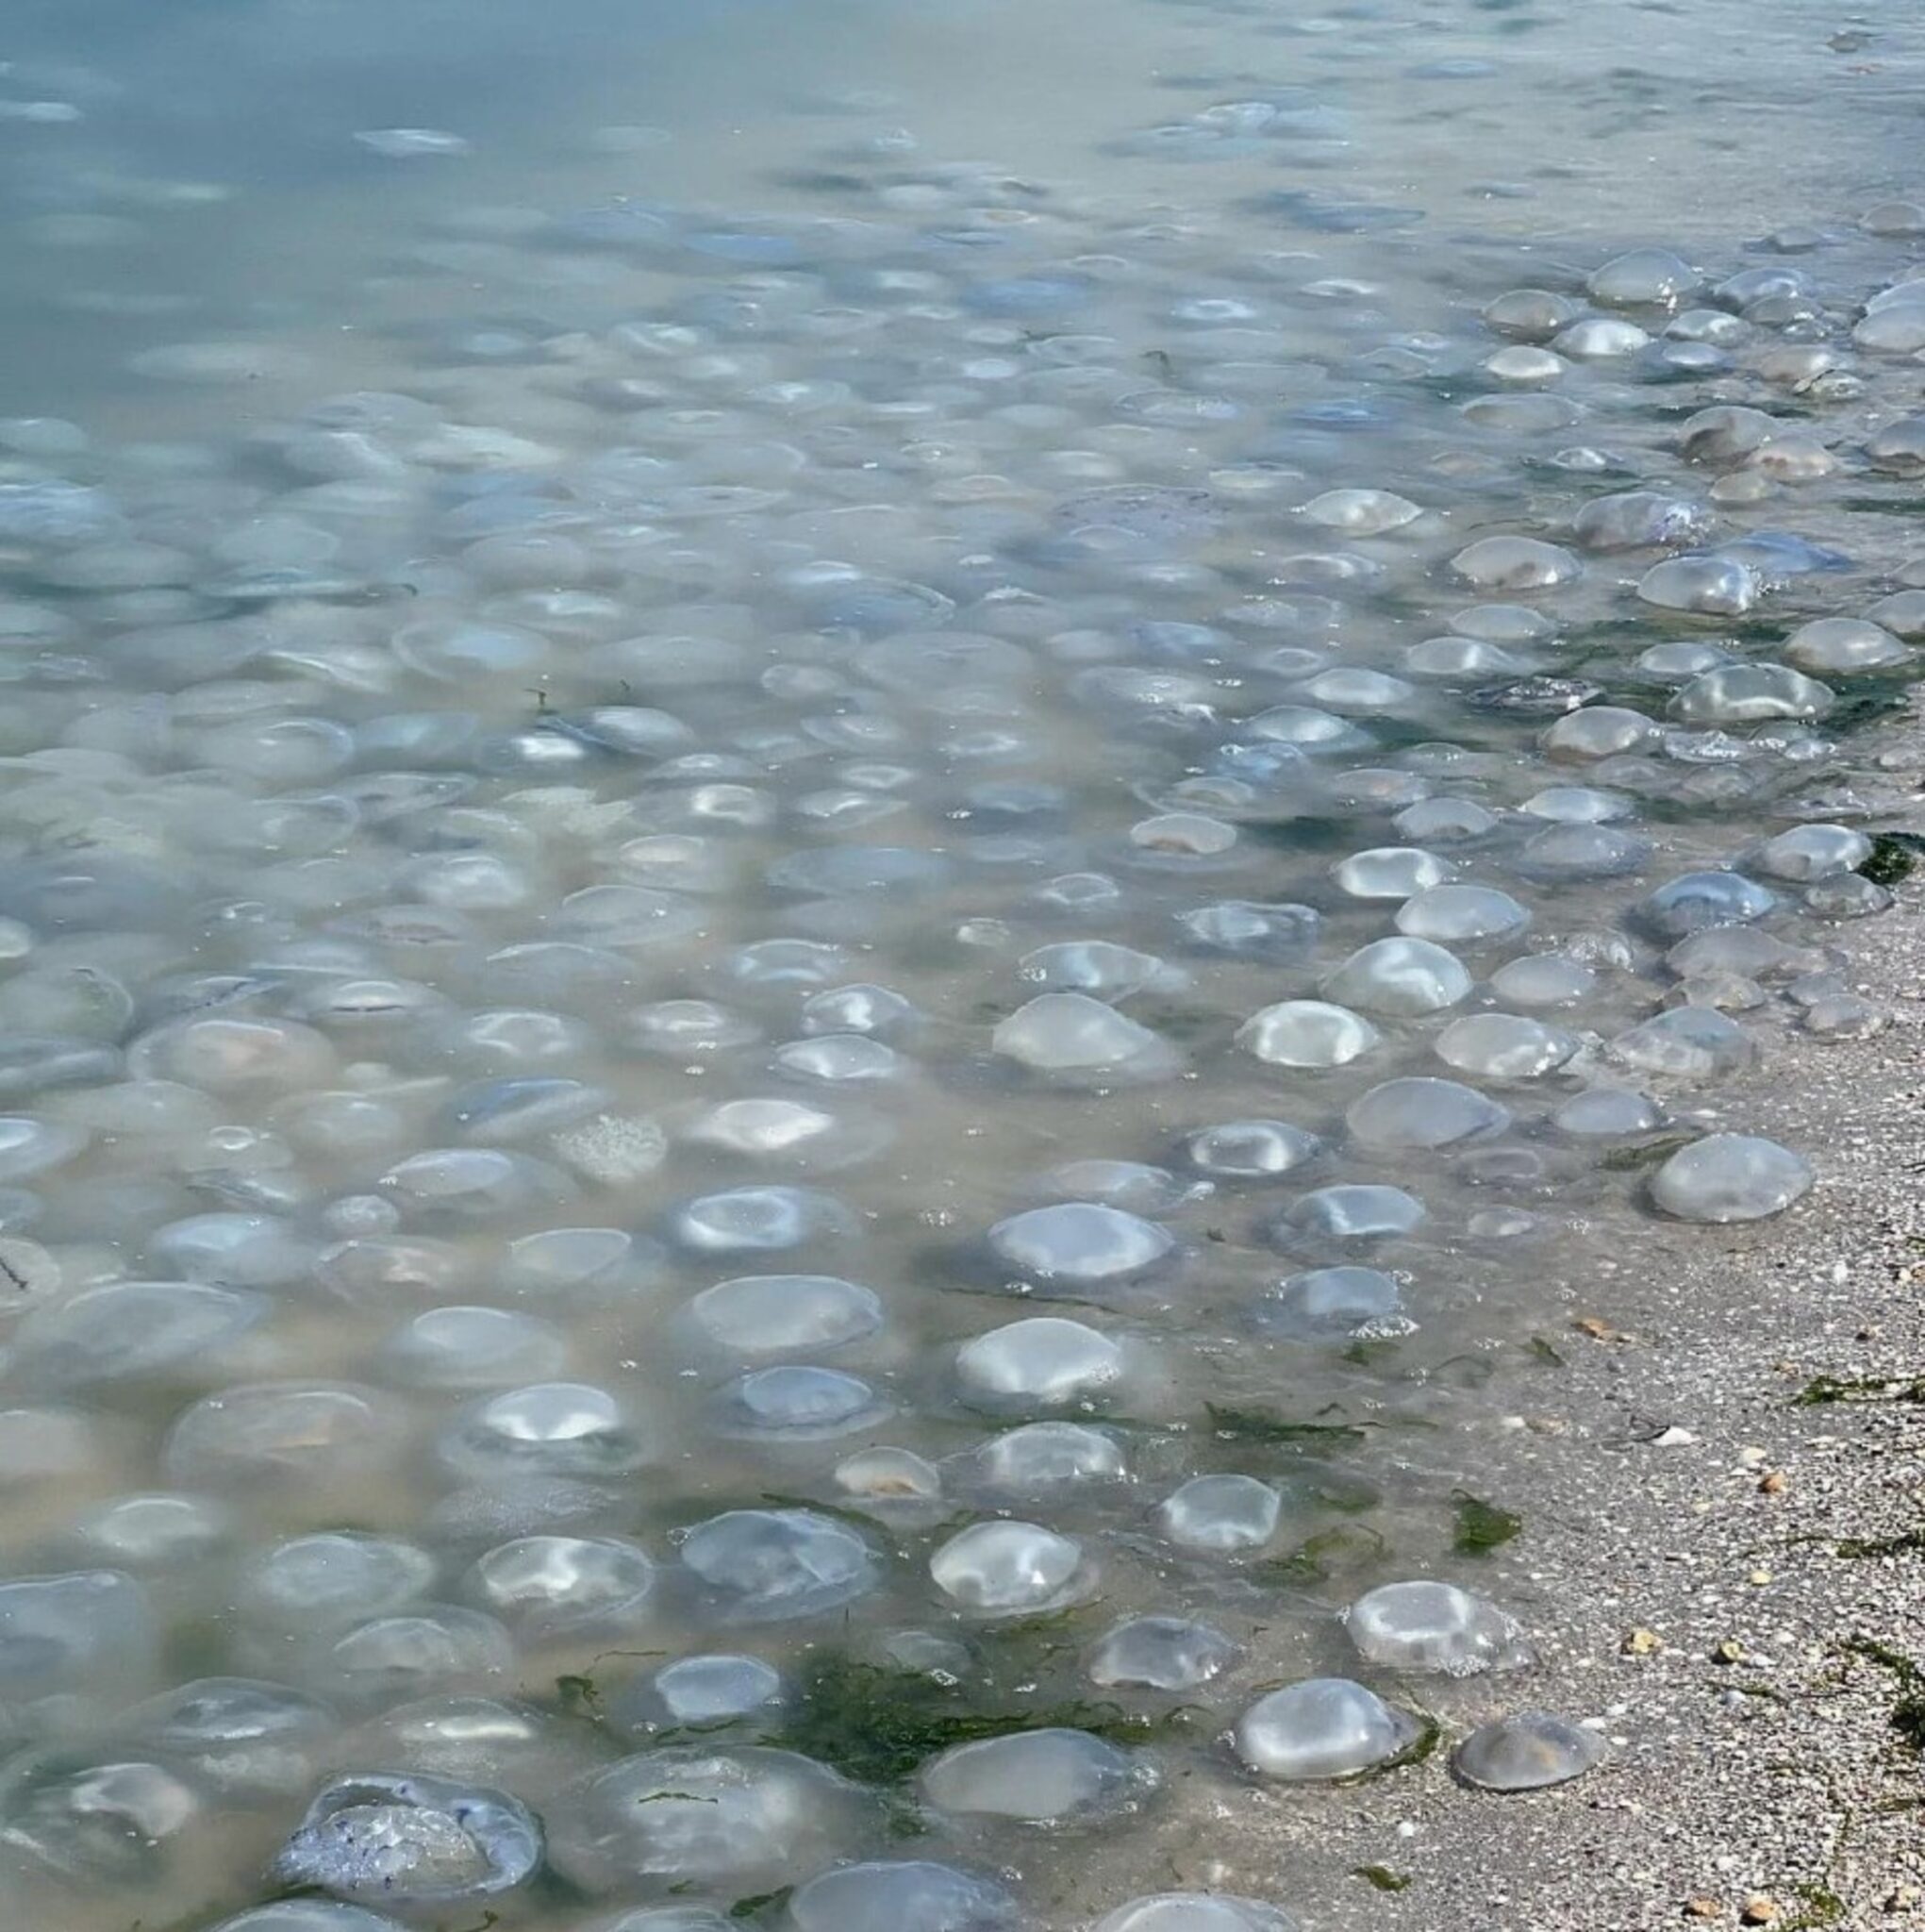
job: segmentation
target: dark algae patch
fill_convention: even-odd
[[[1454,1492],[1455,1523],[1452,1548],[1457,1555],[1484,1556],[1516,1538],[1523,1528],[1521,1518],[1461,1490]]]
[[[1925,1377],[1906,1378],[1883,1376],[1842,1378],[1824,1374],[1815,1376],[1790,1399],[1792,1407],[1810,1407],[1854,1402],[1887,1400],[1912,1404],[1925,1403]]]
[[[1177,1719],[1155,1720],[1133,1715],[1111,1704],[1075,1701],[1017,1708],[980,1707],[969,1702],[960,1687],[947,1686],[923,1674],[866,1662],[838,1651],[817,1657],[803,1675],[789,1719],[772,1741],[828,1765],[857,1782],[885,1787],[902,1784],[927,1759],[956,1745],[1026,1731],[1061,1727],[1081,1729],[1118,1743],[1143,1743]]]
[[[1335,1574],[1365,1569],[1384,1560],[1389,1554],[1389,1544],[1379,1533],[1362,1524],[1337,1524],[1312,1535],[1286,1555],[1252,1565],[1251,1575],[1268,1586],[1307,1588],[1330,1581]]]
[[[1845,1639],[1839,1647],[1848,1654],[1861,1657],[1892,1674],[1899,1693],[1886,1716],[1892,1731],[1912,1750],[1925,1756],[1925,1674],[1911,1657],[1876,1639],[1860,1636]]]
[[[1361,1446],[1367,1439],[1363,1427],[1350,1424],[1295,1421],[1271,1416],[1262,1412],[1207,1404],[1207,1415],[1212,1431],[1220,1436],[1239,1440],[1329,1448]]]
[[[752,1919],[777,1908],[786,1904],[794,1889],[791,1885],[769,1892],[751,1895],[738,1900],[728,1908],[727,1918],[737,1921]]]
[[[1690,1134],[1668,1136],[1630,1146],[1609,1150],[1598,1164],[1605,1172],[1632,1172],[1656,1164],[1693,1143],[1700,1137]]]
[[[1860,874],[1882,886],[1894,886],[1911,874],[1921,852],[1925,852],[1925,837],[1908,832],[1884,832],[1872,835],[1872,850],[1857,868]]]
[[[1842,1538],[1834,1545],[1836,1555],[1847,1559],[1863,1559],[1925,1553],[1925,1529],[1916,1529],[1882,1538]]]
[[[1362,1879],[1378,1891],[1392,1893],[1400,1892],[1409,1888],[1413,1881],[1409,1875],[1399,1874],[1381,1864],[1368,1864],[1352,1868],[1351,1875]]]

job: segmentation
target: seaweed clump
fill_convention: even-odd
[[[860,1782],[883,1788],[902,1784],[928,1758],[960,1744],[1026,1731],[1062,1727],[1080,1729],[1119,1743],[1140,1743],[1155,1734],[1160,1721],[1129,1713],[1114,1704],[1076,1701],[1022,1709],[971,1707],[958,1687],[926,1674],[871,1663],[832,1650],[818,1657],[804,1674],[778,1741]]]

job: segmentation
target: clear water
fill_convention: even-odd
[[[371,0],[75,8],[14,0],[0,65],[0,1920],[85,1932],[154,1925],[340,1932],[402,1922],[538,1932],[869,1921],[916,1928],[1083,1923],[1236,1862],[1237,1813],[1297,1748],[1258,1693],[1335,1675],[1455,1722],[1453,1667],[1523,1666],[1530,1635],[1489,1607],[1455,1649],[1362,1642],[1336,1613],[1375,1584],[1492,1574],[1457,1545],[1485,1434],[1555,1370],[1545,1338],[1604,1257],[1791,1204],[1810,1179],[1801,1152],[1743,1143],[1747,1083],[1784,1032],[1869,1028],[1840,963],[1884,894],[1855,869],[1902,799],[1877,726],[1906,691],[1925,599],[1905,538],[1925,438],[1904,428],[1925,330],[1900,294],[1925,215],[1903,201],[1917,35],[1800,6],[1257,8],[1115,0],[375,6]],[[1503,1776],[1535,1776],[1556,1732],[1504,1742]],[[946,1865],[876,1879],[808,1881],[875,1857]],[[1388,1752],[1410,1724],[1340,1693]],[[1327,1917],[1283,1874],[1267,1903]]]

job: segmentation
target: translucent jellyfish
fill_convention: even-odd
[[[270,1306],[263,1296],[182,1282],[130,1282],[86,1290],[63,1302],[33,1309],[14,1331],[18,1365],[41,1387],[52,1391],[185,1373],[199,1377],[216,1372],[223,1356],[267,1317]]]
[[[894,1515],[920,1516],[925,1505],[939,1504],[942,1493],[942,1474],[924,1458],[905,1449],[879,1446],[855,1452],[838,1462],[833,1474],[837,1487],[855,1504],[887,1522]]]
[[[1474,1077],[1511,1080],[1536,1079],[1565,1064],[1580,1047],[1576,1036],[1528,1018],[1502,1013],[1468,1015],[1451,1023],[1435,1041],[1435,1053],[1448,1064]]]
[[[1867,618],[1901,639],[1915,642],[1925,636],[1925,591],[1915,588],[1895,592],[1876,602],[1866,611]]]
[[[336,1634],[369,1616],[401,1608],[426,1594],[439,1568],[428,1553],[407,1541],[349,1532],[321,1532],[280,1542],[252,1560],[242,1572],[237,1602],[243,1621],[257,1628],[296,1635]]]
[[[1125,862],[1137,866],[1179,865],[1188,861],[1215,859],[1231,853],[1239,836],[1234,824],[1200,812],[1166,812],[1134,823],[1128,833],[1130,850]],[[1186,974],[1180,983],[1188,983]]]
[[[295,1898],[251,1908],[218,1923],[210,1932],[403,1932],[400,1922],[357,1906],[322,1899]]]
[[[1237,1719],[1231,1737],[1238,1758],[1259,1775],[1292,1782],[1326,1780],[1346,1777],[1388,1762],[1411,1747],[1421,1734],[1417,1722],[1359,1684],[1343,1678],[1316,1678],[1300,1682],[1261,1697]]]
[[[1501,823],[1496,814],[1471,800],[1441,796],[1418,801],[1403,808],[1392,820],[1397,830],[1405,836],[1445,842],[1466,842],[1480,840],[1496,829]]]
[[[802,1030],[806,1035],[848,1033],[885,1038],[898,1037],[914,1029],[922,1017],[905,996],[888,988],[867,983],[854,983],[812,994],[802,1006]]]
[[[1122,1449],[1112,1436],[1077,1423],[1037,1422],[1005,1431],[985,1442],[967,1458],[973,1476],[991,1491],[1013,1495],[1034,1495],[1065,1485],[1122,1480],[1128,1473]]]
[[[1910,663],[1914,653],[1898,637],[1879,624],[1867,619],[1822,618],[1801,625],[1786,641],[1783,652],[1788,663],[1816,676],[1843,676],[1888,672]]]
[[[1682,979],[1723,972],[1738,973],[1762,981],[1786,978],[1806,972],[1823,957],[1816,951],[1798,948],[1751,925],[1715,924],[1700,927],[1676,942],[1665,956],[1665,965]]]
[[[1101,1687],[1137,1686],[1167,1690],[1192,1690],[1211,1681],[1232,1666],[1239,1654],[1236,1645],[1214,1625],[1167,1614],[1131,1617],[1112,1627],[1092,1649],[1087,1669],[1091,1681]]]
[[[1067,1728],[1040,1728],[964,1743],[942,1753],[923,1766],[918,1777],[924,1799],[938,1810],[955,1815],[1011,1819],[1038,1824],[1078,1823],[1113,1812],[1146,1795],[1157,1781],[1153,1771],[1143,1757],[1121,1750],[1088,1732]]]
[[[1206,1190],[1200,1184],[1185,1180],[1167,1169],[1139,1162],[1093,1158],[1069,1161],[1048,1171],[1039,1179],[1038,1191],[1047,1195],[1090,1201],[1129,1212],[1161,1213],[1197,1198]]]
[[[89,1136],[82,1130],[24,1116],[0,1116],[0,1182],[14,1182],[41,1174],[70,1160],[86,1146]]]
[[[1379,847],[1358,852],[1339,861],[1331,869],[1333,880],[1342,891],[1354,898],[1400,901],[1451,877],[1453,868],[1432,853],[1414,847]]]
[[[1872,840],[1853,827],[1840,824],[1806,824],[1775,835],[1755,848],[1746,858],[1747,865],[1769,877],[1803,882],[1857,870],[1873,852]]]
[[[1095,1570],[1076,1541],[1037,1524],[1010,1519],[975,1524],[945,1541],[930,1559],[930,1574],[942,1593],[960,1607],[982,1614],[1004,1616],[1027,1614],[1054,1608],[1082,1599],[1095,1587]]]
[[[1703,287],[1702,277],[1678,256],[1658,248],[1639,248],[1615,258],[1591,274],[1586,286],[1593,298],[1605,306],[1624,308],[1650,307],[1669,308]]]
[[[978,1409],[1024,1412],[1086,1403],[1113,1390],[1125,1374],[1124,1352],[1116,1342],[1082,1323],[1053,1317],[1034,1317],[1012,1323],[976,1337],[956,1352],[956,1378],[962,1401]]]
[[[1246,720],[1241,728],[1245,735],[1264,744],[1293,747],[1304,754],[1323,755],[1364,750],[1375,742],[1366,731],[1324,708],[1287,704],[1274,706]]]
[[[887,1143],[890,1132],[883,1123],[844,1108],[838,1111],[782,1097],[755,1096],[733,1099],[700,1110],[682,1129],[686,1143],[769,1166],[783,1163],[805,1171],[830,1172],[861,1163]]]
[[[1514,1621],[1489,1603],[1453,1586],[1426,1580],[1385,1584],[1355,1600],[1344,1613],[1345,1625],[1360,1656],[1386,1668],[1463,1676],[1520,1667],[1533,1658]]]
[[[1685,724],[1720,727],[1778,720],[1814,721],[1825,717],[1833,708],[1835,697],[1829,688],[1783,664],[1742,664],[1715,668],[1694,678],[1673,696],[1668,708],[1669,714]]]
[[[1683,687],[1706,672],[1729,667],[1740,661],[1720,645],[1702,640],[1669,640],[1650,646],[1635,658],[1634,669],[1653,681]]]
[[[727,1256],[772,1253],[803,1246],[811,1241],[848,1236],[855,1231],[855,1222],[844,1205],[833,1195],[802,1187],[752,1187],[699,1196],[675,1211],[670,1219],[670,1234],[679,1245],[699,1256]]]
[[[1175,1239],[1165,1227],[1104,1204],[1071,1201],[1026,1210],[996,1224],[988,1232],[988,1246],[995,1262],[1043,1290],[1070,1293],[1122,1289],[1163,1267],[1175,1252]]]
[[[1004,1888],[991,1880],[931,1860],[902,1860],[846,1865],[819,1874],[799,1887],[788,1901],[788,1917],[798,1932],[1013,1932],[1022,1920],[1018,1902]]]
[[[10,1704],[28,1705],[41,1698],[69,1696],[117,1704],[145,1690],[157,1660],[158,1631],[147,1591],[132,1576],[112,1570],[91,1570],[59,1574],[19,1577],[0,1582],[0,1692]]]
[[[175,1495],[134,1493],[81,1512],[72,1527],[75,1544],[93,1558],[135,1573],[186,1571],[224,1551],[234,1534],[229,1511],[208,1499]]]
[[[378,1178],[376,1187],[418,1224],[480,1223],[503,1218],[567,1200],[574,1191],[561,1171],[528,1156],[491,1147],[429,1149],[405,1158]]]
[[[1158,1507],[1157,1517],[1162,1532],[1173,1542],[1187,1548],[1221,1554],[1258,1548],[1271,1539],[1281,1519],[1283,1497],[1277,1490],[1251,1475],[1228,1474],[1198,1475],[1183,1483]]]
[[[858,1034],[826,1034],[783,1043],[772,1057],[772,1065],[779,1072],[794,1078],[833,1085],[890,1080],[899,1076],[906,1065],[901,1055],[883,1041]]]
[[[1402,668],[1410,676],[1450,680],[1465,680],[1526,675],[1535,668],[1534,660],[1485,641],[1452,635],[1424,640],[1407,648],[1402,657]],[[1400,821],[1397,828],[1407,836],[1435,836]]]
[[[1298,1932],[1299,1921],[1267,1902],[1222,1892],[1175,1892],[1142,1896],[1125,1903],[1095,1923],[1092,1932]]]
[[[506,1291],[560,1308],[627,1304],[654,1285],[667,1259],[664,1251],[651,1241],[613,1227],[564,1227],[546,1230],[508,1242],[502,1259],[500,1281]]]
[[[1806,1008],[1803,1024],[1805,1032],[1823,1039],[1859,1039],[1871,1037],[1884,1030],[1889,1023],[1889,1016],[1872,1004],[1849,993],[1841,993],[1834,996],[1815,1000]]]
[[[1750,454],[1781,430],[1780,420],[1763,411],[1748,408],[1719,405],[1693,413],[1679,428],[1679,449],[1691,461],[1726,462]]]
[[[737,1377],[718,1393],[714,1406],[718,1427],[723,1432],[747,1439],[799,1441],[826,1439],[870,1428],[888,1414],[891,1406],[869,1383],[852,1374],[818,1365],[794,1363],[757,1369]]]
[[[752,1020],[706,999],[683,999],[660,1002],[636,1008],[628,1017],[627,1036],[631,1043],[641,1051],[668,1056],[710,1055],[752,1043],[761,1037],[761,1028]]]
[[[1815,1180],[1809,1165],[1793,1152],[1767,1139],[1721,1132],[1707,1136],[1674,1153],[1656,1173],[1651,1184],[1651,1199],[1663,1211],[1686,1221],[1724,1224],[1760,1219],[1781,1212],[1808,1191]]]
[[[688,1316],[705,1338],[730,1352],[775,1354],[844,1348],[878,1331],[886,1316],[882,1300],[872,1290],[836,1276],[772,1274],[733,1277],[701,1291],[688,1306]]]
[[[527,1808],[506,1793],[425,1776],[371,1774],[340,1779],[322,1791],[274,1861],[274,1875],[285,1885],[312,1886],[351,1901],[368,1898],[412,1906],[450,1905],[503,1895],[528,1880],[542,1859],[541,1827]]]
[[[1290,696],[1342,717],[1370,717],[1407,709],[1420,698],[1417,688],[1390,675],[1358,666],[1341,666],[1320,671],[1290,688]]]
[[[475,1082],[458,1091],[449,1101],[442,1119],[457,1137],[471,1142],[497,1144],[532,1140],[570,1127],[605,1108],[609,1097],[605,1091],[573,1079],[541,1077],[511,1077]]]
[[[1345,1184],[1320,1189],[1303,1196],[1268,1225],[1267,1233],[1272,1241],[1286,1247],[1299,1243],[1347,1242],[1390,1240],[1412,1232],[1427,1218],[1423,1204],[1398,1187],[1372,1184]]]
[[[1315,1158],[1322,1144],[1316,1135],[1284,1121],[1250,1120],[1220,1123],[1199,1130],[1187,1137],[1184,1147],[1191,1165],[1205,1175],[1227,1180],[1264,1180],[1286,1174]]]
[[[197,1780],[230,1802],[244,1805],[290,1796],[308,1787],[314,1760],[333,1740],[340,1723],[333,1710],[320,1701],[283,1685],[235,1678],[210,1678],[185,1682],[124,1714],[124,1734],[166,1761],[190,1771]]]
[[[1568,712],[1546,729],[1540,742],[1548,758],[1566,761],[1601,759],[1649,749],[1659,741],[1659,727],[1650,717],[1627,708],[1589,704],[1584,708],[1560,708]]]
[[[1373,489],[1339,489],[1323,492],[1302,507],[1300,513],[1313,523],[1352,537],[1377,536],[1402,527],[1422,515],[1421,507],[1391,491]]]
[[[564,1635],[625,1631],[638,1627],[647,1617],[655,1579],[655,1564],[641,1548],[622,1539],[537,1535],[505,1543],[486,1553],[470,1571],[463,1591],[473,1604],[501,1621],[524,1641],[545,1641]]]
[[[182,1842],[207,1816],[202,1796],[172,1771],[150,1761],[29,1752],[15,1756],[0,1768],[0,1827],[5,1829],[10,1874],[38,1873],[84,1888],[151,1886],[161,1879],[168,1860],[185,1851]]]
[[[1497,333],[1525,340],[1547,340],[1580,315],[1580,306],[1568,296],[1539,289],[1524,288],[1506,291],[1486,305],[1482,319]]]
[[[1650,345],[1651,339],[1645,330],[1622,319],[1589,317],[1578,320],[1552,339],[1552,348],[1560,355],[1576,361],[1601,361],[1632,356]]]
[[[318,1480],[368,1474],[385,1465],[398,1441],[399,1419],[387,1397],[355,1388],[275,1382],[231,1388],[203,1399],[185,1411],[170,1429],[162,1457],[171,1477],[188,1485],[257,1483],[267,1480]]]
[[[1866,441],[1866,455],[1872,467],[1886,474],[1911,477],[1925,473],[1925,418],[1912,415],[1895,419],[1872,434]]]
[[[365,1707],[381,1707],[463,1680],[497,1678],[513,1665],[515,1645],[506,1626],[492,1616],[458,1606],[423,1604],[406,1613],[372,1619],[344,1632],[326,1651],[317,1666],[332,1694]]]
[[[1639,904],[1635,910],[1642,923],[1662,937],[1676,939],[1703,927],[1763,919],[1777,907],[1777,897],[1768,889],[1736,872],[1692,872],[1665,882]]]
[[[1723,557],[1698,555],[1669,558],[1651,567],[1638,581],[1636,595],[1644,602],[1664,609],[1715,616],[1743,615],[1755,606],[1764,589],[1757,574],[1745,563]]]
[[[1398,937],[1372,941],[1349,957],[1322,981],[1320,991],[1335,1004],[1395,1017],[1413,1017],[1448,1008],[1469,996],[1473,983],[1468,970],[1452,953],[1424,938]]]
[[[1418,940],[1439,942],[1472,943],[1511,937],[1529,926],[1531,913],[1514,898],[1495,888],[1453,883],[1428,888],[1404,902],[1394,917],[1400,932]]]
[[[1366,1329],[1378,1333],[1408,1324],[1402,1315],[1402,1291],[1396,1278],[1379,1270],[1356,1265],[1311,1270],[1288,1278],[1253,1306],[1252,1322],[1265,1335],[1306,1340],[1352,1335]]]
[[[336,1068],[335,1051],[324,1034],[291,1021],[261,1021],[217,1015],[173,1021],[138,1039],[128,1053],[128,1071],[136,1077],[178,1081],[224,1097],[268,1096],[324,1086]]]
[[[1587,550],[1603,552],[1694,542],[1709,529],[1710,516],[1705,506],[1691,499],[1659,491],[1633,491],[1598,497],[1584,505],[1572,522],[1579,545]]]
[[[869,1806],[862,1793],[827,1768],[791,1752],[752,1745],[714,1751],[698,1745],[657,1749],[625,1758],[590,1776],[554,1809],[550,1830],[550,1859],[564,1876],[589,1892],[632,1891],[641,1886],[748,1895],[789,1883],[795,1871],[819,1869],[854,1849],[869,1823]]]
[[[1707,1007],[1687,1006],[1671,1008],[1616,1036],[1608,1044],[1613,1058],[1640,1072],[1692,1081],[1707,1081],[1749,1064],[1757,1056],[1757,1042],[1744,1028],[1721,1013]]]
[[[1543,1789],[1570,1781],[1602,1762],[1606,1749],[1603,1739],[1595,1732],[1546,1712],[1532,1711],[1515,1714],[1484,1724],[1464,1740],[1452,1754],[1452,1770],[1466,1782],[1485,1790],[1504,1792]]]
[[[1155,1079],[1175,1072],[1181,1058],[1167,1041],[1100,1000],[1079,992],[1051,992],[1033,999],[995,1027],[991,1041],[995,1053],[1042,1075],[1071,1080]]]
[[[1807,884],[1801,896],[1804,908],[1815,916],[1835,920],[1864,917],[1888,910],[1894,902],[1891,891],[1858,873],[1832,874]]]
[[[715,1727],[746,1720],[773,1721],[779,1714],[786,1693],[782,1675],[763,1659],[742,1655],[717,1653],[681,1657],[627,1687],[614,1701],[610,1713],[614,1722],[629,1732],[644,1732],[688,1725]]]
[[[1266,1007],[1251,1016],[1238,1030],[1236,1042],[1260,1060],[1272,1065],[1305,1068],[1336,1067],[1360,1058],[1380,1043],[1381,1036],[1369,1022],[1344,1007],[1321,1001],[1291,1000]]]
[[[1292,904],[1260,904],[1243,901],[1223,901],[1177,915],[1178,922],[1192,943],[1207,951],[1276,963],[1297,961],[1314,950],[1321,922],[1313,908]]]
[[[1480,539],[1459,551],[1451,560],[1451,569],[1461,580],[1480,590],[1514,593],[1546,590],[1569,582],[1581,575],[1582,567],[1575,556],[1562,547],[1527,537],[1505,535]]]
[[[1052,991],[1086,993],[1105,1001],[1117,1001],[1144,990],[1173,991],[1187,985],[1189,976],[1151,954],[1105,941],[1078,941],[1047,945],[1024,955],[1017,964],[1021,977]]]
[[[1520,343],[1507,346],[1485,357],[1480,366],[1502,382],[1523,384],[1552,383],[1568,371],[1569,365],[1563,357],[1547,348]]]
[[[1588,965],[1565,954],[1533,954],[1507,962],[1492,974],[1489,983],[1491,992],[1516,1006],[1554,1008],[1574,1005],[1597,989],[1597,973]]]
[[[700,1585],[712,1613],[722,1623],[742,1624],[779,1622],[822,1614],[869,1592],[880,1580],[875,1556],[860,1536],[842,1524],[806,1509],[729,1511],[694,1525],[682,1539],[680,1553],[683,1564]]]
[[[531,1385],[489,1397],[465,1412],[440,1439],[440,1458],[452,1471],[476,1477],[515,1475],[608,1476],[628,1474],[651,1459],[652,1449],[634,1427],[615,1396],[606,1390],[585,1383],[555,1382]]]
[[[1434,1149],[1500,1133],[1510,1124],[1510,1112],[1499,1103],[1459,1082],[1420,1076],[1405,1076],[1381,1083],[1359,1097],[1347,1110],[1346,1121],[1352,1136],[1361,1146],[1377,1150]]]
[[[452,1390],[481,1390],[558,1374],[567,1365],[567,1335],[554,1324],[536,1316],[486,1307],[451,1306],[428,1310],[407,1321],[384,1342],[378,1360],[386,1376],[403,1386]]]

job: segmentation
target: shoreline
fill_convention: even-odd
[[[1477,1932],[1636,1932],[1676,1924],[1925,1927],[1925,915],[1916,881],[1882,919],[1849,928],[1850,981],[1890,1018],[1878,1035],[1841,1042],[1794,1033],[1773,1043],[1770,1084],[1720,1095],[1734,1126],[1784,1140],[1814,1160],[1818,1185],[1785,1217],[1719,1231],[1651,1221],[1651,1265],[1597,1271],[1559,1312],[1558,1355],[1531,1412],[1491,1418],[1474,1450],[1485,1494],[1523,1517],[1524,1533],[1485,1560],[1479,1587],[1521,1618],[1541,1654],[1530,1672],[1450,1685],[1434,1699],[1446,1722],[1444,1746],[1427,1763],[1344,1791],[1264,1793],[1204,1878],[1213,1889],[1336,1902],[1303,1917],[1311,1929],[1475,1927]],[[1537,1707],[1603,1729],[1612,1748],[1602,1766],[1567,1787],[1498,1797],[1459,1787],[1449,1771],[1448,1747],[1487,1716]]]

